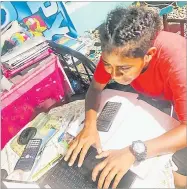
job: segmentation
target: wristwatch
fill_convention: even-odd
[[[136,141],[133,141],[132,144],[129,149],[130,149],[131,153],[135,156],[136,160],[136,161],[140,162],[145,160],[147,155],[147,148],[145,144],[140,140]]]

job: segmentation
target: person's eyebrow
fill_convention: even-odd
[[[118,67],[131,68],[133,66],[129,65],[118,65]],[[112,65],[106,61],[102,58],[103,63],[106,65]]]
[[[120,65],[117,67],[129,68],[133,67],[130,65]]]

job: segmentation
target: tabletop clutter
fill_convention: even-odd
[[[8,174],[6,178],[10,180],[25,181],[40,183],[40,179],[47,177],[47,180],[50,176],[52,170],[55,175],[55,170],[65,170],[58,164],[62,161],[67,149],[68,145],[83,127],[84,122],[85,100],[78,100],[52,109],[47,113],[42,112],[31,121],[14,136],[1,151],[2,162],[1,169],[7,170]],[[176,122],[166,114],[164,114],[153,107],[136,98],[139,96],[136,94],[126,93],[107,89],[102,92],[102,100],[99,112],[103,110],[108,101],[122,103],[119,113],[116,116],[111,127],[108,132],[99,132],[100,137],[103,150],[114,149],[119,149],[130,144],[132,140],[141,137],[145,139],[159,135],[166,130],[160,126],[164,122],[166,126],[171,125],[175,126]],[[139,165],[134,165],[125,177],[126,183],[138,187],[148,187],[155,186],[156,188],[163,187],[173,187],[172,168],[169,155],[149,159]],[[73,168],[72,177],[68,179],[66,178],[72,187],[74,183],[74,179],[79,177],[75,175],[75,169],[83,173],[88,169],[79,169],[76,164]],[[145,128],[138,127],[139,128],[138,132],[134,133],[134,127],[137,123],[141,124]],[[61,184],[60,186],[64,186],[65,182],[61,183],[62,177],[56,176],[51,179],[57,179]],[[140,116],[134,121],[132,126],[132,112]],[[29,164],[24,162],[25,159],[28,162],[31,154],[33,158],[33,153],[35,156]],[[66,165],[66,172],[70,177],[71,169]],[[123,137],[126,130],[131,137]],[[148,114],[147,110],[149,110],[157,117],[155,119],[152,114]],[[93,162],[88,161],[85,157],[86,162],[91,166]],[[91,174],[85,178],[91,179]],[[156,121],[157,118],[161,119],[159,123]],[[136,179],[136,181],[131,183],[132,179]],[[90,168],[92,172],[94,167]],[[94,155],[91,159],[95,159]],[[49,180],[50,186],[52,184]],[[165,120],[168,120],[167,124]],[[30,151],[28,148],[29,145]]]
[[[1,95],[2,109],[2,129],[4,137],[3,136],[1,140],[2,147],[14,136],[18,133],[19,130],[23,127],[37,115],[37,111],[41,110],[46,111],[53,105],[58,102],[63,102],[66,94],[73,94],[74,92],[62,67],[57,56],[50,52],[46,58],[38,62],[36,66],[22,75],[17,75],[9,80],[14,82],[12,87],[8,90],[4,90]]]
[[[80,126],[83,122],[84,106],[84,100],[79,100],[81,101],[76,101],[62,106],[51,109],[48,113],[41,113],[37,116],[30,122],[13,138],[8,142],[9,149],[7,153],[9,154],[9,159],[14,159],[14,162],[9,162],[7,167],[3,168],[8,171],[9,179],[25,181],[36,181],[54,166],[66,152],[68,145],[72,140],[75,137],[68,133],[68,129],[79,122]],[[28,145],[29,141],[36,140],[41,140],[42,141],[37,154],[34,160],[33,164],[30,165],[30,167],[21,165],[21,168],[17,165],[18,161],[22,155],[24,151],[26,146]],[[56,148],[56,150],[52,149],[54,153],[50,154],[45,154],[45,148]]]
[[[8,165],[5,169],[8,173],[8,178],[13,178],[13,180],[36,180],[53,166],[65,152],[69,143],[73,138],[67,131],[84,111],[84,102],[78,101],[57,108],[57,112],[50,108],[56,103],[65,101],[66,94],[70,96],[75,93],[74,87],[71,82],[69,75],[68,76],[58,57],[49,45],[42,33],[32,33],[22,24],[12,20],[7,26],[2,29],[1,44],[2,51],[1,56],[1,61],[2,65],[1,70],[2,75],[1,80],[2,88],[1,92],[2,112],[2,128],[1,149],[9,154],[7,157],[14,159],[14,162],[8,161]],[[62,35],[61,37],[55,40],[55,43],[66,46],[72,49],[80,52],[86,56],[93,55],[93,50],[89,50],[95,41],[88,36],[81,40],[81,38],[73,39],[66,35]],[[23,161],[19,160],[25,150],[27,145],[33,148],[32,153],[36,155],[35,160],[32,164],[25,167],[25,171],[20,171]],[[46,155],[44,149],[56,146],[56,153]],[[83,120],[81,120],[80,125],[83,125]],[[45,157],[45,161],[41,158]]]

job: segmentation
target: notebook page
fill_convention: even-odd
[[[131,145],[132,141],[139,140],[145,141],[159,136],[164,133],[168,129],[164,129],[169,127],[168,124],[172,122],[176,124],[178,124],[178,122],[173,120],[171,117],[158,110],[145,102],[141,101],[143,102],[138,102],[136,108],[134,108],[130,115],[127,119],[125,119],[111,139],[108,141],[104,148],[105,150],[112,149],[120,149],[125,147]],[[149,171],[153,166],[154,164],[155,158],[151,158],[139,164],[132,167],[131,170],[136,173],[139,177],[144,178],[145,178]]]
[[[103,91],[101,99],[101,102],[98,115],[102,110],[107,101],[117,102],[121,102],[122,104],[119,111],[114,119],[111,127],[109,131],[107,132],[99,132],[100,139],[101,141],[101,145],[104,146],[107,142],[115,133],[119,127],[124,121],[131,113],[136,106],[138,99],[137,100],[138,95],[133,93],[126,92],[108,89],[107,89]]]

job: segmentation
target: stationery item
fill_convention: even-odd
[[[37,169],[39,165],[39,163],[41,159],[43,153],[45,149],[45,148],[46,147],[41,145],[39,153],[38,153],[36,158],[35,159],[34,166],[33,166],[27,179],[28,180],[30,180],[33,174]]]
[[[59,137],[58,140],[58,142],[62,141],[62,140],[64,136],[64,134],[66,134],[71,125],[71,123],[74,119],[74,116],[72,116],[68,124],[65,129]]]
[[[52,160],[45,166],[34,174],[32,176],[32,180],[37,180],[47,172],[59,162],[61,161],[59,160],[61,160],[63,156],[59,154],[59,155]]]
[[[33,48],[21,53],[21,54],[16,55],[16,56],[11,59],[7,60],[8,61],[2,62],[2,63],[4,67],[10,70],[14,70],[14,69],[18,68],[28,61],[33,59],[34,58],[38,56],[44,51],[49,48],[48,45],[49,44],[45,42],[41,44],[34,47]],[[2,56],[5,60],[6,56],[10,56],[6,54],[3,56]]]
[[[20,46],[16,46],[12,51],[7,53],[1,57],[1,62],[4,63],[9,61],[16,57],[18,57],[18,55],[22,55],[20,54],[25,55],[22,53],[24,53],[39,45],[44,43],[47,40],[42,36],[38,37],[33,37],[33,38],[26,41]]]
[[[82,42],[76,39],[72,38],[68,36],[66,36],[64,35],[63,37],[55,41],[57,44],[63,45],[72,49],[78,51],[86,45]]]
[[[29,127],[25,129],[24,129],[19,136],[17,141],[19,145],[24,145],[28,144],[29,140],[32,139],[33,139],[36,134],[37,130],[35,127]]]
[[[69,145],[69,144],[74,138],[74,136],[73,136],[67,132],[68,133],[65,133],[63,138],[61,142],[60,140],[60,144],[62,145],[67,149]]]
[[[49,140],[54,136],[57,131],[56,129],[52,127],[52,128],[49,129],[47,135],[42,138],[42,147],[45,147]]]
[[[117,102],[122,103],[120,110],[116,115],[115,119],[113,122],[111,127],[108,132],[99,132],[100,137],[102,146],[103,144],[104,146],[106,142],[111,139],[114,134],[124,120],[124,119],[130,115],[134,108],[136,103],[138,102],[138,98],[137,100],[138,95],[134,93],[130,93],[121,91],[117,91],[113,90],[105,89],[102,93],[100,106],[98,112],[98,116],[102,110],[107,102],[109,101],[113,102]],[[75,124],[73,123],[71,127],[67,132],[73,136],[76,136],[82,129],[84,125],[85,124],[81,124],[85,117],[85,113],[83,111],[80,121]]]
[[[49,116],[45,113],[41,113],[39,114],[30,122],[26,125],[26,128],[33,127],[37,129],[38,132],[49,120],[50,118],[50,116]],[[11,142],[10,145],[11,149],[20,157],[24,150],[25,146],[26,145],[19,145],[18,143],[18,139],[20,135],[25,128],[23,129],[19,132]],[[42,136],[37,136],[37,135],[36,133],[35,137],[40,137]]]
[[[67,132],[65,133],[64,134],[64,135],[61,141],[57,143],[59,144],[57,145],[58,153],[64,155],[66,154],[64,153],[66,153],[70,143],[74,138],[74,136],[73,136]]]
[[[19,170],[19,169],[24,171],[26,172],[31,171],[32,168],[35,162],[36,157],[40,150],[41,142],[42,144],[42,139],[31,139],[25,148],[22,154],[22,155],[16,164],[15,168],[13,169],[15,170]]]
[[[122,104],[118,102],[112,102],[108,101],[105,105],[103,109],[102,110],[102,111],[97,119],[97,127],[98,131],[107,132],[108,132],[116,115],[118,112]]]
[[[5,40],[4,44],[1,51],[1,56],[2,56],[8,52],[9,51],[13,49],[16,45],[11,43],[10,41]]]
[[[38,137],[42,137],[42,138],[47,136],[50,130],[52,129],[53,131],[53,129],[58,130],[60,129],[60,125],[61,123],[57,120],[50,118],[49,118],[48,122],[39,129],[37,137],[38,135]]]

